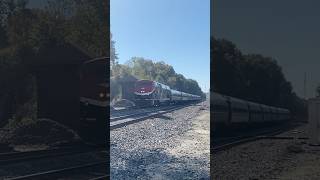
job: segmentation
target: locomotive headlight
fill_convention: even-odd
[[[101,98],[105,97],[105,94],[104,93],[100,93],[99,96]]]

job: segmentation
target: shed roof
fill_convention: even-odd
[[[35,66],[58,65],[75,65],[80,64],[88,60],[94,58],[82,49],[81,48],[70,43],[63,43],[65,44],[54,45],[48,46],[40,50],[38,54],[36,54],[35,59],[32,64]]]

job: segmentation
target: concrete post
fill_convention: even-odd
[[[309,144],[312,145],[320,145],[320,98],[313,98],[308,100],[308,114],[309,112],[308,121],[308,126],[309,132],[308,130],[309,136]]]

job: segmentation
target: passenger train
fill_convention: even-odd
[[[201,100],[201,96],[187,93],[180,91],[174,90],[172,89],[168,86],[158,82],[149,80],[138,80],[135,84],[134,95],[135,93],[135,104],[138,106],[156,106],[164,104],[170,104],[174,103],[175,104],[179,103],[197,101]]]
[[[290,111],[286,109],[274,107],[256,103],[235,98],[227,96],[212,92],[210,98],[210,103],[212,109],[214,126],[213,129],[220,125],[229,126],[238,124],[249,123],[275,122],[279,122],[291,119],[290,118]]]

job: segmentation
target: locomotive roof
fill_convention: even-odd
[[[97,58],[91,59],[84,62],[83,64],[95,63],[104,62],[108,62],[106,60],[110,57],[99,57]]]
[[[185,95],[193,96],[200,97],[200,96],[192,94],[186,93],[182,91],[175,90],[170,88],[170,86],[163,84],[153,80],[141,79],[142,80],[138,80],[137,82],[144,81],[149,81],[154,83],[157,84],[161,85],[162,87],[168,89],[173,92],[176,93],[181,93]]]
[[[215,100],[219,100],[223,98],[226,98],[237,103],[237,104],[242,103],[246,104],[247,103],[254,105],[259,105],[263,108],[273,111],[280,110],[286,112],[291,112],[288,109],[275,107],[274,106],[270,106],[263,104],[258,103],[250,101],[243,100],[241,99],[228,96],[220,94],[216,92],[211,92],[212,100],[217,99]]]
[[[78,65],[83,63],[89,59],[93,58],[93,56],[82,48],[74,43],[69,42],[65,42],[67,43],[57,45],[49,46],[44,47],[42,51],[37,54],[34,58],[33,64],[29,64],[36,67],[41,66],[62,65]]]

